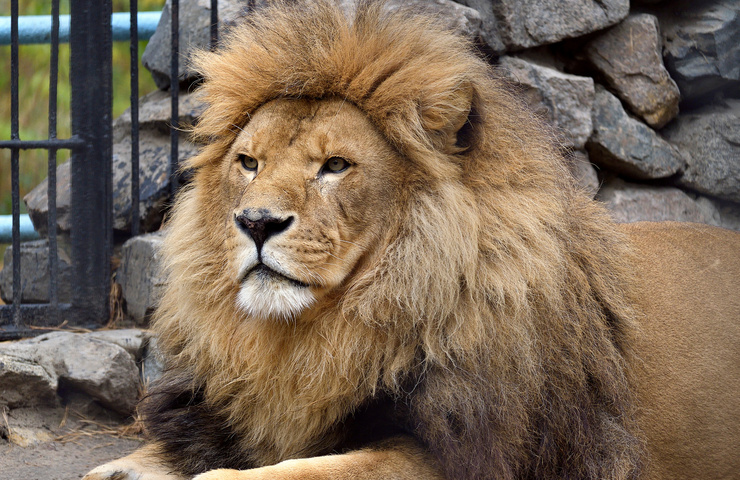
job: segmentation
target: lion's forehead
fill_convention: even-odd
[[[357,154],[364,149],[375,148],[384,140],[363,112],[350,103],[335,99],[278,99],[264,104],[254,112],[235,142],[236,148],[249,148],[255,156],[267,159],[274,157],[284,161],[291,157],[299,157],[303,160],[323,161],[326,157],[331,155],[346,156]]]

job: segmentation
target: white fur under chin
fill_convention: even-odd
[[[244,281],[237,297],[237,306],[251,316],[269,319],[272,318],[293,319],[315,302],[316,298],[309,288],[296,285],[286,280],[255,275],[249,275]]]

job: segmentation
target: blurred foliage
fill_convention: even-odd
[[[48,139],[49,119],[49,85],[51,45],[19,45],[19,131],[21,140]],[[113,111],[114,119],[130,106],[130,46],[128,42],[114,42],[112,55],[113,69]],[[57,116],[57,138],[68,138],[70,134],[70,105],[71,93],[69,81],[69,44],[59,44],[59,54]],[[21,150],[19,185],[21,198],[47,177],[49,156],[47,150]],[[11,50],[10,45],[0,45],[0,63],[4,66],[0,73],[0,140],[10,139],[11,129],[11,74],[10,70]],[[0,153],[0,215],[11,214],[11,172],[10,151],[3,149]],[[47,1],[19,2],[20,15],[50,15],[52,2]],[[149,73],[140,63],[140,59],[147,42],[139,42],[139,95],[143,95],[156,89]],[[161,11],[165,0],[138,0],[138,11]],[[113,0],[113,12],[129,12],[129,0]],[[11,8],[10,0],[0,0],[0,16],[10,16]],[[69,159],[69,152],[61,149],[57,154],[57,165]],[[69,14],[69,0],[60,0],[61,14]],[[21,208],[24,213],[26,208],[21,200]]]

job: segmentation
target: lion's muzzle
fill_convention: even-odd
[[[264,209],[258,209],[246,208],[241,213],[235,216],[235,220],[237,227],[251,237],[255,244],[259,256],[265,242],[271,237],[281,233],[288,229],[294,220],[294,216],[289,216],[282,218],[273,214],[270,210]]]

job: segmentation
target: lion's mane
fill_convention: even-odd
[[[328,2],[282,2],[254,13],[213,53],[202,52],[194,62],[205,78],[200,90],[207,107],[194,132],[206,145],[187,165],[195,170],[193,182],[181,193],[170,219],[165,251],[169,283],[154,323],[170,369],[142,406],[149,433],[179,470],[191,473],[222,466],[250,467],[340,449],[344,426],[375,400],[384,398],[403,419],[403,430],[417,437],[439,460],[448,478],[628,478],[638,476],[641,446],[635,435],[627,358],[635,321],[629,250],[603,209],[574,187],[553,136],[497,77],[468,41],[447,30],[434,19],[400,10],[389,14],[380,5],[361,6],[352,20]],[[251,113],[269,100],[282,97],[341,98],[362,110],[419,175],[388,216],[388,232],[378,246],[374,262],[306,322],[290,323],[248,319],[235,303],[238,286],[227,273],[225,223],[228,200],[221,184],[218,163]],[[449,128],[463,115],[467,121],[457,133]]]

